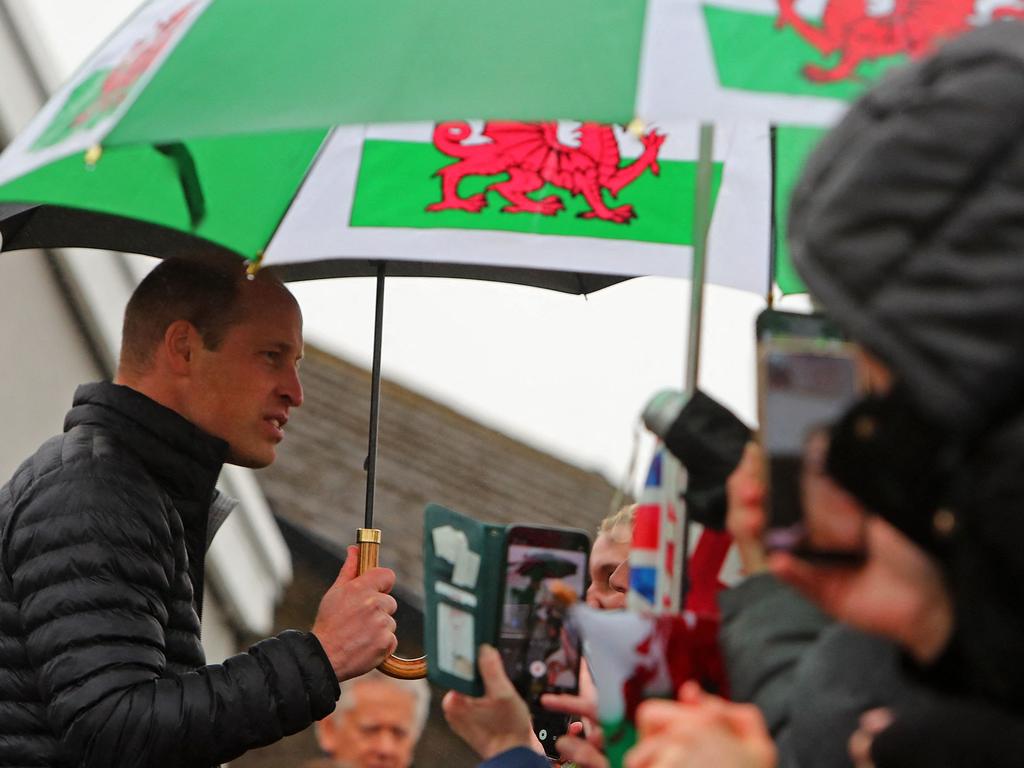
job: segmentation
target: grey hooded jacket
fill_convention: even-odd
[[[949,475],[947,497],[956,525],[937,530],[934,550],[942,560],[954,601],[956,627],[945,658],[921,673],[928,683],[966,700],[974,697],[1002,710],[1017,727],[998,729],[992,745],[1014,765],[1024,764],[1020,751],[997,748],[1024,733],[1024,525],[1024,23],[1002,21],[959,38],[928,59],[899,70],[862,98],[812,156],[792,199],[789,235],[794,261],[811,292],[849,333],[890,367],[906,400],[933,426],[962,449],[960,464]],[[918,712],[912,738],[947,756],[972,754],[971,748],[941,750],[954,733],[939,714]],[[976,751],[974,765],[988,764]]]

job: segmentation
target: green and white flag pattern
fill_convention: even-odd
[[[690,0],[627,0],[595,9],[590,0],[521,0],[513,6],[473,5],[460,0],[392,0],[387,14],[363,4],[297,0],[151,0],[92,57],[0,158],[0,204],[39,205],[118,216],[193,235],[268,265],[351,259],[488,265],[616,275],[690,276],[697,126],[678,116],[709,117],[699,97],[681,92],[665,102],[663,84],[678,89],[680,55],[688,68],[699,51],[680,46],[678,23],[703,7]],[[763,293],[768,281],[770,166],[765,124],[722,123],[716,138],[713,218],[707,276],[711,282]],[[437,119],[495,117],[510,120],[545,118],[552,122],[504,124],[470,120],[467,135],[444,145],[434,141],[436,124],[404,122],[419,114]],[[656,106],[642,115],[665,143],[647,147],[618,126],[635,116],[634,106],[648,96]],[[45,245],[76,245],[55,234]],[[553,122],[575,116],[595,123]]]
[[[1024,16],[1024,4],[1016,0],[733,0],[650,0],[639,97],[640,115],[658,115],[690,105],[694,115],[707,119],[762,119],[781,124],[830,125],[841,115],[847,105],[888,69],[931,52],[943,42],[982,24]]]
[[[327,260],[342,254],[392,261],[406,260],[537,268],[607,274],[689,276],[695,179],[697,125],[684,123],[656,127],[665,139],[656,156],[657,176],[640,141],[620,128],[613,129],[623,170],[632,168],[637,177],[615,195],[595,184],[604,211],[556,180],[526,194],[526,201],[546,201],[550,207],[544,214],[518,211],[513,180],[523,171],[513,163],[494,158],[501,142],[484,136],[485,123],[453,124],[469,131],[460,144],[467,172],[456,186],[457,200],[477,203],[438,210],[445,197],[440,172],[461,162],[433,144],[435,126],[428,124],[335,128],[266,252],[266,265]],[[720,133],[715,168],[716,210],[711,247],[724,258],[708,261],[710,281],[763,293],[767,285],[767,242],[769,203],[767,129],[756,126],[723,128]],[[597,172],[595,161],[580,151],[580,124],[561,122],[557,132],[562,162],[578,162],[580,173]],[[760,268],[745,268],[729,263],[727,253],[749,258],[756,253]],[[635,218],[618,220],[610,217],[628,207]]]
[[[99,146],[122,118],[174,48],[211,0],[154,0],[144,6],[80,67],[0,156],[0,184],[56,160]]]

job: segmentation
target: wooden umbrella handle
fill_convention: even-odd
[[[427,673],[427,660],[425,655],[420,657],[411,659],[390,655],[377,667],[380,671],[392,677],[402,679],[417,679],[425,677]],[[358,528],[356,537],[359,550],[359,559],[358,574],[362,574],[367,570],[378,566],[381,537],[381,529],[365,528]]]

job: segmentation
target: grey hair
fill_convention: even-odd
[[[390,677],[375,669],[363,675],[340,682],[341,693],[333,716],[337,716],[354,706],[356,693],[354,687],[363,682],[370,682],[390,685],[413,697],[415,702],[414,715],[414,732],[417,740],[422,733],[428,717],[431,695],[429,684],[423,679],[403,680]]]

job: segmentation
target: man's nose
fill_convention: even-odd
[[[298,407],[302,405],[304,398],[303,388],[299,376],[298,369],[293,367],[283,374],[283,379],[279,385],[279,392],[281,396],[287,399],[292,407]]]
[[[374,747],[378,754],[389,755],[397,753],[398,739],[395,734],[385,729],[383,729],[375,735],[374,742]]]
[[[610,586],[616,591],[624,594],[628,592],[630,571],[628,560],[619,564],[610,576],[609,581]]]

